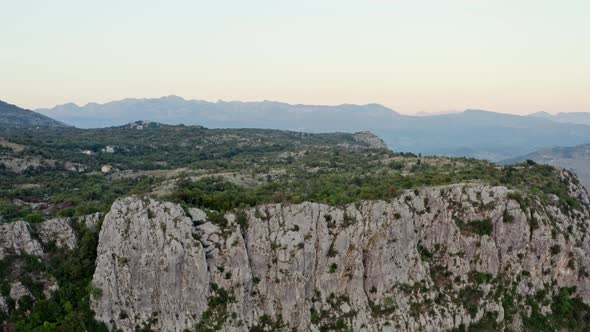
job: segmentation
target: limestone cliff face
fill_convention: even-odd
[[[149,326],[156,330],[180,331],[193,326],[207,306],[207,299],[209,292],[209,279],[204,251],[200,242],[192,236],[192,222],[179,206],[169,203],[163,203],[135,198],[128,198],[117,201],[104,219],[97,251],[97,260],[93,286],[102,290],[102,295],[93,305],[97,318],[126,331],[134,331],[136,326]]]
[[[7,258],[18,258],[26,255],[34,256],[38,259],[46,259],[50,244],[54,244],[57,248],[76,249],[78,245],[78,239],[73,227],[74,223],[89,225],[89,221],[95,221],[96,224],[101,217],[99,213],[89,216],[81,217],[74,221],[69,218],[55,218],[39,223],[32,224],[22,221],[6,223],[0,223],[0,260]],[[28,295],[32,296],[31,292],[18,280],[20,276],[18,270],[11,272],[12,276],[9,280],[9,290],[8,294],[0,295],[0,315],[8,312],[9,308],[6,301],[10,299],[15,303],[16,310],[19,306],[18,300],[24,296]],[[46,298],[50,297],[52,292],[57,289],[56,279],[48,275],[38,276],[37,281],[41,283],[43,288],[42,290]],[[0,320],[0,328],[4,327],[2,322]]]
[[[177,205],[134,197],[118,200],[104,221],[100,236],[94,286],[102,290],[102,295],[92,301],[98,318],[127,332],[145,324],[162,331],[196,330],[213,327],[226,331],[247,331],[253,327],[275,330],[316,331],[328,327],[361,331],[436,331],[472,325],[484,320],[517,330],[522,328],[521,315],[527,314],[525,299],[543,289],[554,295],[560,288],[575,286],[576,292],[586,303],[590,303],[590,245],[586,229],[589,219],[588,193],[574,182],[569,189],[581,203],[574,208],[566,207],[556,196],[549,202],[542,202],[534,196],[522,196],[505,188],[474,184],[439,187],[406,192],[392,202],[366,201],[340,208],[314,203],[265,205],[227,216],[228,224],[221,226],[207,221],[202,211],[192,210],[187,214]],[[506,306],[508,296],[514,301],[514,306]],[[551,311],[546,303],[541,312]],[[564,171],[564,180],[571,175]]]
[[[24,254],[41,257],[45,254],[43,247],[53,241],[57,247],[66,247],[73,250],[77,244],[77,237],[71,225],[72,221],[67,218],[55,218],[36,224],[32,224],[22,221],[6,223],[0,223],[0,260],[9,255],[15,255],[19,256]],[[86,216],[79,219],[83,222]]]
[[[38,240],[31,235],[30,225],[23,221],[21,221],[10,223],[0,223],[0,260],[11,254],[21,255],[23,254],[36,255],[38,256],[43,254],[42,248]]]

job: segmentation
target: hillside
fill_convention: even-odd
[[[269,101],[259,102],[210,102],[199,100],[187,100],[174,96],[152,99],[126,99],[102,104],[92,103],[82,106],[67,104],[37,111],[80,128],[109,127],[144,119],[169,124],[202,125],[212,128],[262,128],[290,130],[308,132],[354,132],[368,130],[380,136],[391,149],[428,155],[461,156],[497,161],[523,155],[550,146],[559,145],[563,146],[583,144],[590,141],[590,125],[563,123],[532,116],[521,116],[474,110],[453,114],[422,116],[405,116],[378,104],[332,106],[289,104]]]
[[[590,219],[589,195],[572,173],[539,164],[498,165],[474,159],[421,156],[387,150],[379,138],[367,132],[322,134],[256,129],[217,129],[138,122],[123,126],[100,129],[0,130],[2,139],[0,177],[0,317],[4,329],[25,331],[39,329],[103,331],[115,328],[125,331],[313,331],[520,330],[582,330],[590,327],[590,267],[587,224]],[[104,175],[100,169],[106,164],[113,166]]]
[[[573,170],[588,189],[590,186],[590,144],[581,145],[572,147],[556,147],[548,148],[519,157],[503,161],[506,164],[523,162],[527,160],[532,160],[536,162]]]
[[[538,112],[528,115],[531,117],[535,117],[547,119],[558,122],[569,123],[581,124],[586,125],[590,125],[590,112],[561,112],[556,114],[552,114],[545,112]]]
[[[16,128],[39,127],[64,127],[65,125],[47,116],[6,103],[7,102],[0,101],[0,128]]]
[[[83,214],[88,211],[106,211],[117,196],[135,188],[155,185],[153,174],[177,174],[200,175],[237,172],[245,173],[256,183],[266,181],[267,176],[282,177],[283,170],[276,174],[272,165],[287,165],[300,154],[310,161],[319,164],[333,149],[353,160],[361,151],[382,150],[386,147],[380,139],[368,133],[357,133],[311,134],[273,130],[247,129],[210,129],[194,126],[146,125],[141,131],[135,123],[125,126],[91,130],[64,128],[58,130],[10,129],[0,130],[0,137],[5,137],[0,142],[0,196],[5,205],[5,213],[0,202],[0,214],[6,219],[24,217],[30,212],[29,205],[43,207],[41,213],[51,215],[67,213]],[[108,176],[100,175],[101,167],[108,164],[118,171]],[[20,203],[16,204],[8,199],[20,199]]]

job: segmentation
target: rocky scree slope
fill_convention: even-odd
[[[224,219],[209,220],[205,211],[140,197],[130,197],[117,200],[105,218],[100,233],[93,285],[103,293],[93,297],[92,306],[97,318],[111,327],[129,331],[141,328],[162,331],[325,331],[329,330],[374,331],[433,331],[471,328],[483,330],[534,330],[538,323],[548,329],[581,328],[572,317],[587,319],[590,296],[590,245],[587,228],[590,208],[588,194],[570,172],[561,171],[562,181],[569,183],[569,194],[580,203],[576,208],[567,207],[556,195],[545,201],[534,195],[512,191],[505,187],[480,184],[460,184],[407,191],[391,201],[364,201],[341,207],[312,203],[263,205],[226,214]]]

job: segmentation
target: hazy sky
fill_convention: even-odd
[[[173,94],[192,99],[221,100],[274,100],[296,103],[329,104],[378,102],[403,113],[432,112],[476,108],[515,113],[574,111],[590,111],[590,0],[431,0],[321,0],[157,1],[103,0],[99,1],[63,0],[0,0],[0,99],[29,108],[48,107],[71,101],[81,104],[133,97],[156,97]]]

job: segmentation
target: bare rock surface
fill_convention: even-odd
[[[200,242],[193,237],[192,232],[193,222],[178,205],[158,202],[149,199],[127,198],[116,201],[106,216],[101,229],[96,268],[93,285],[102,291],[102,295],[92,303],[97,318],[126,331],[133,331],[138,326],[148,326],[157,331],[181,331],[194,326],[207,306],[207,297],[209,293],[209,281],[204,251]]]
[[[6,222],[0,222],[0,260],[4,260],[1,267],[10,266],[1,272],[3,286],[7,287],[4,296],[0,295],[0,317],[6,317],[10,316],[12,311],[20,307],[19,300],[25,296],[30,296],[35,301],[50,299],[59,288],[56,277],[42,268],[37,268],[50,258],[52,247],[71,251],[67,254],[77,254],[78,246],[78,234],[75,223],[100,223],[101,214],[95,214],[74,219],[70,218],[55,218],[37,223],[29,223],[24,221]],[[7,325],[3,325],[5,321],[0,321],[0,330],[5,329],[11,330]]]
[[[78,219],[64,218],[54,218],[38,223],[29,223],[24,221],[8,222],[0,222],[0,260],[10,255],[18,256],[25,255],[30,255],[40,257],[44,256],[47,247],[50,243],[54,243],[58,248],[64,248],[72,250],[77,249],[78,239],[77,234],[72,224],[77,222],[86,224],[87,227],[96,227],[102,218],[100,213],[79,217]]]
[[[8,170],[15,173],[22,173],[27,170],[40,168],[45,167],[55,167],[55,160],[49,160],[38,157],[27,156],[23,158],[5,157],[0,158],[0,165],[2,165]]]
[[[11,284],[10,287],[9,297],[13,300],[15,301],[15,306],[18,310],[19,306],[19,300],[24,297],[27,296],[32,296],[31,292],[19,281],[18,281]]]
[[[189,216],[179,205],[135,197],[118,200],[105,219],[100,236],[94,286],[102,290],[102,296],[92,301],[97,318],[127,332],[145,324],[162,331],[205,330],[220,323],[222,331],[244,331],[264,325],[267,330],[290,331],[318,331],[329,328],[363,331],[439,331],[477,324],[482,321],[503,323],[515,330],[522,330],[522,318],[512,312],[505,312],[507,296],[511,296],[515,308],[526,308],[526,300],[544,289],[549,297],[565,287],[576,287],[576,294],[586,303],[590,303],[590,244],[585,230],[589,221],[588,194],[580,184],[572,183],[569,191],[581,204],[574,209],[557,197],[548,202],[501,187],[481,184],[462,184],[408,191],[392,201],[365,201],[341,207],[313,203],[265,205],[226,215],[227,224],[221,225],[204,220],[204,212],[192,208]],[[551,311],[546,304],[541,310]]]
[[[8,311],[8,306],[6,302],[6,301],[3,296],[0,296],[0,313],[7,313]],[[1,323],[0,326],[2,326]]]
[[[25,254],[39,256],[43,254],[43,250],[40,243],[31,233],[31,226],[27,223],[23,221],[16,221],[18,222],[4,223],[0,223],[0,259],[12,254],[17,255]]]
[[[46,245],[53,241],[54,241],[58,248],[66,247],[68,249],[72,249],[76,248],[78,240],[74,231],[70,224],[71,220],[64,218],[54,218],[35,225],[35,229],[38,236],[42,243]]]
[[[84,216],[78,218],[78,221],[82,224],[83,224],[91,230],[96,230],[99,225],[101,222],[104,216],[102,213],[98,212],[96,213]]]
[[[379,137],[370,132],[366,131],[362,132],[358,132],[353,134],[353,138],[359,142],[363,142],[367,144],[369,148],[374,149],[387,149],[387,146],[383,140]]]

